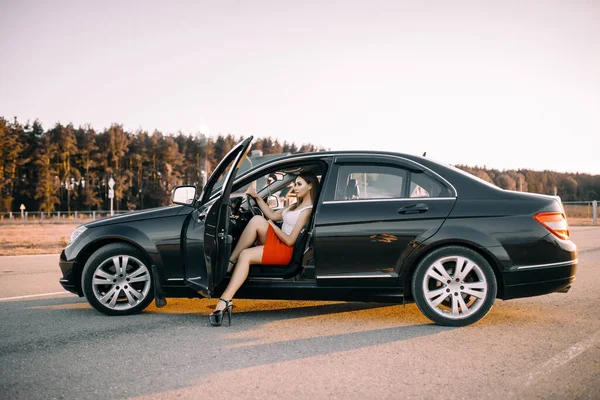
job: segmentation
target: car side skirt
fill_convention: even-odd
[[[240,288],[236,294],[235,298],[256,299],[285,300],[341,301],[353,301],[404,304],[406,300],[402,288],[362,287],[324,287],[315,283],[283,282],[265,282],[250,284],[246,284]],[[163,287],[167,297],[191,298],[203,296],[184,285],[169,285]],[[219,297],[225,289],[226,284],[221,284],[215,288],[214,297]]]

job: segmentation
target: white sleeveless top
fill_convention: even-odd
[[[283,211],[283,222],[281,230],[288,235],[290,235],[294,228],[302,211],[303,211],[314,206],[310,205],[309,206],[298,208],[290,212],[288,208]]]

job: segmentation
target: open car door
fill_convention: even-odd
[[[230,224],[230,196],[234,179],[241,162],[250,148],[253,137],[251,136],[235,146],[221,161],[207,182],[198,202],[199,206],[190,216],[189,223],[185,232],[185,275],[186,284],[207,297],[211,297],[215,286],[219,284],[226,273],[231,252],[233,239],[229,232]]]

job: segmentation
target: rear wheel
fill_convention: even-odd
[[[89,303],[97,310],[108,315],[126,315],[140,312],[148,306],[153,299],[152,282],[152,275],[147,261],[141,251],[130,245],[123,243],[112,243],[99,249],[89,258],[84,267],[82,275],[82,285],[84,294]]]
[[[464,326],[476,322],[485,316],[490,310],[496,298],[497,288],[496,279],[492,268],[483,256],[471,249],[458,246],[448,246],[436,250],[425,256],[417,266],[413,275],[412,284],[412,292],[416,303],[422,313],[437,324],[448,326]]]

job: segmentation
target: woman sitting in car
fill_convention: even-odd
[[[218,302],[213,313],[208,316],[212,326],[220,326],[226,313],[230,324],[232,311],[232,298],[248,276],[250,265],[254,264],[271,265],[287,265],[291,261],[294,245],[300,232],[309,220],[314,202],[319,189],[319,183],[315,174],[311,172],[303,172],[295,180],[293,189],[298,200],[291,206],[282,210],[275,211],[269,207],[253,188],[247,193],[254,198],[266,217],[258,216],[253,217],[245,228],[237,244],[232,252],[228,272],[234,270],[229,283]],[[273,221],[284,221],[280,229]],[[251,247],[258,240],[260,245]]]

